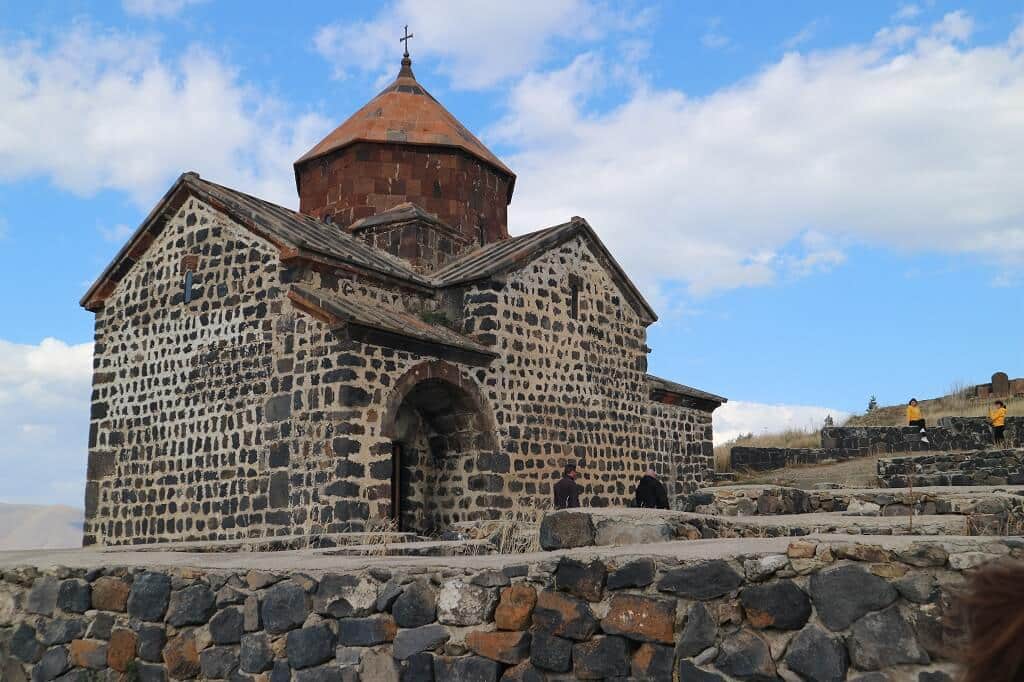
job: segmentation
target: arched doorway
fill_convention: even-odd
[[[458,519],[466,472],[475,470],[480,454],[495,450],[495,430],[493,418],[475,383],[462,375],[454,365],[438,361],[419,365],[408,372],[396,383],[383,414],[382,433],[392,441],[391,515],[401,530],[426,534],[438,530],[443,520]]]

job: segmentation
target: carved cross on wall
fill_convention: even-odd
[[[410,34],[408,31],[408,25],[405,25],[404,30],[404,36],[399,40],[405,44],[404,54],[403,56],[407,58],[409,57],[408,44],[408,40],[414,37],[414,34]]]

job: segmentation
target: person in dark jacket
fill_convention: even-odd
[[[652,469],[648,469],[645,474],[639,481],[636,487],[635,498],[635,506],[641,508],[669,509],[666,487],[657,479],[656,472]]]
[[[576,483],[577,472],[575,464],[567,464],[564,469],[563,477],[554,487],[554,505],[555,509],[575,508],[580,506],[579,497],[579,487]]]

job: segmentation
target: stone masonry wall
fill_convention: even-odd
[[[1016,449],[950,453],[879,459],[877,463],[878,478],[882,486],[889,488],[937,486],[1024,485],[1024,450]]]
[[[421,354],[359,342],[296,310],[285,297],[288,285],[298,281],[344,296],[416,314],[452,309],[448,302],[300,267],[282,268],[274,248],[203,204],[189,199],[97,314],[84,543],[132,544],[178,540],[217,540],[364,530],[367,520],[390,516],[391,448],[385,407],[402,378],[428,368],[458,395],[476,400],[488,432],[455,451],[442,452],[434,499],[419,502],[442,523],[497,517],[509,510],[548,504],[552,481],[568,458],[580,462],[584,505],[625,505],[633,495],[633,486],[647,465],[658,470],[674,498],[705,480],[712,469],[710,414],[648,401],[645,379],[644,325],[581,240],[566,244],[509,276],[504,288],[473,287],[457,295],[456,311],[465,315],[464,332],[504,354],[487,368],[471,367]],[[568,272],[583,277],[578,319],[570,318]],[[182,302],[185,258],[195,274],[193,302]]]
[[[171,680],[431,682],[565,679],[850,681],[872,672],[894,681],[955,679],[958,638],[953,597],[966,572],[989,561],[1024,556],[1020,540],[967,538],[885,546],[824,540],[795,540],[781,553],[738,554],[683,561],[660,556],[527,558],[500,568],[378,567],[341,573],[288,571],[128,568],[38,570],[31,567],[6,570],[0,583],[0,674],[6,682],[109,679],[107,674],[147,682]]]

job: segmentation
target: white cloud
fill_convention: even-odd
[[[0,216],[0,240],[4,239],[7,235],[8,223],[6,219]]]
[[[783,41],[783,47],[788,50],[795,49],[801,45],[813,39],[818,29],[819,24],[818,20],[813,20],[804,26],[800,31]]]
[[[4,436],[0,441],[0,467],[5,472],[0,478],[0,500],[12,502],[60,503],[81,507],[87,456],[87,436],[92,364],[92,343],[70,345],[57,339],[47,338],[37,345],[12,343],[0,339],[0,431]]]
[[[899,5],[898,10],[894,13],[893,18],[898,21],[903,21],[916,18],[921,13],[921,9],[918,5],[910,3]]]
[[[329,122],[316,115],[290,115],[280,103],[239,82],[236,71],[200,47],[188,49],[177,59],[163,58],[156,40],[75,24],[50,46],[28,41],[0,46],[0,181],[35,176],[50,177],[56,185],[83,196],[107,189],[126,191],[145,208],[183,171],[196,170],[205,176],[288,205],[297,204],[290,161],[304,153],[329,127]]]
[[[712,49],[720,49],[726,47],[730,44],[730,40],[720,29],[722,21],[720,17],[714,17],[708,21],[707,27],[705,32],[701,37],[701,42],[703,46]]]
[[[518,174],[516,194],[509,212],[515,234],[583,214],[646,291],[655,291],[660,282],[683,283],[694,293],[772,283],[782,274],[819,271],[844,261],[843,244],[865,243],[902,249],[970,253],[1007,268],[1024,264],[1024,208],[1019,197],[1024,175],[1019,152],[1024,146],[1024,39],[982,46],[961,44],[972,22],[958,12],[901,45],[886,34],[869,43],[804,54],[789,53],[751,77],[697,99],[677,90],[609,83],[606,59],[594,52],[580,56],[562,70],[526,75],[509,93],[507,114],[487,135],[518,150],[504,159]],[[626,92],[622,105],[610,110],[593,112],[588,98],[619,86]]]
[[[333,23],[320,29],[313,40],[317,51],[333,65],[336,78],[356,71],[392,77],[397,70],[402,48],[399,39],[402,27],[407,24],[415,37],[409,43],[413,60],[425,58],[437,61],[439,71],[450,77],[452,87],[459,89],[484,88],[518,75],[542,62],[550,54],[554,40],[593,41],[612,31],[633,29],[648,22],[648,10],[614,11],[604,5],[588,0],[521,0],[515,3],[473,0],[450,0],[444,3],[426,3],[413,0],[398,0],[383,8],[374,19],[365,22]]]
[[[778,433],[789,429],[816,430],[822,427],[827,416],[831,416],[837,425],[849,418],[850,413],[825,407],[781,404],[769,404],[731,400],[715,411],[713,418],[714,426],[714,444],[718,445],[734,439],[738,436],[750,433],[757,435],[767,433]]]
[[[207,0],[122,0],[122,6],[125,12],[129,14],[143,16],[148,18],[167,17],[175,16],[187,6],[199,4]]]

